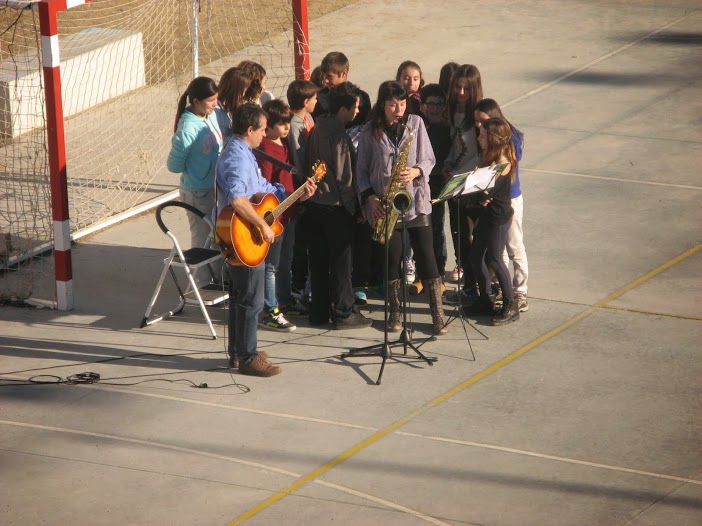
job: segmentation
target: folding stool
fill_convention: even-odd
[[[219,285],[211,282],[203,286],[198,286],[195,280],[195,274],[198,269],[207,268],[212,278],[216,278],[212,270],[214,264],[221,266],[224,258],[220,250],[205,248],[193,248],[183,251],[174,234],[167,228],[162,219],[162,211],[169,207],[180,207],[198,216],[201,220],[206,221],[212,230],[212,223],[202,212],[190,205],[177,201],[169,201],[160,205],[156,211],[156,221],[161,230],[171,239],[173,246],[167,258],[164,259],[164,268],[161,274],[140,326],[142,328],[181,312],[186,305],[198,305],[208,325],[213,339],[217,337],[206,307],[226,301],[229,293]],[[180,301],[174,309],[159,315],[151,316],[151,312],[158,297],[167,274],[171,275],[180,296]],[[174,268],[182,268],[186,275],[188,283],[184,290],[179,282]]]

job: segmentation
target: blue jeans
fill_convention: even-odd
[[[281,246],[278,266],[276,276],[276,292],[279,303],[289,306],[294,303],[292,292],[292,263],[294,252],[295,237],[298,218],[294,217],[285,227]]]
[[[269,251],[264,263],[265,270],[264,285],[264,307],[266,313],[271,312],[278,307],[278,302],[276,292],[276,275],[279,265],[283,241],[281,240],[270,245]],[[285,234],[283,232],[283,239]]]
[[[230,356],[236,355],[241,363],[246,363],[257,355],[257,334],[258,318],[263,306],[264,278],[264,263],[256,267],[236,266],[227,263],[229,275],[229,309],[228,332],[229,337],[228,352]]]

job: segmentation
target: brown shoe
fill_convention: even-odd
[[[239,362],[238,358],[235,354],[234,356],[229,356],[228,361],[228,367],[231,368],[238,368],[239,366]],[[259,351],[258,353],[264,360],[268,360],[268,355],[266,351]]]

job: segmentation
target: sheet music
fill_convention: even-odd
[[[496,174],[501,172],[507,166],[505,162],[497,165],[493,165],[454,175],[447,183],[437,198],[432,200],[433,204],[441,201],[479,191],[483,191],[493,187],[495,183]]]

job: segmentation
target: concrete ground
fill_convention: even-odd
[[[376,387],[380,358],[338,359],[341,351],[382,340],[381,323],[361,331],[324,331],[303,326],[288,335],[260,332],[261,345],[285,371],[273,379],[246,378],[224,369],[225,338],[212,340],[197,308],[187,307],[181,315],[142,329],[138,327],[170,246],[150,213],[78,242],[73,252],[76,307],[72,312],[4,308],[0,309],[0,465],[3,473],[0,524],[67,523],[106,525],[213,524],[561,525],[702,525],[702,306],[700,210],[702,31],[702,4],[691,0],[492,2],[387,0],[357,2],[310,24],[314,63],[330,50],[344,50],[352,61],[350,78],[371,93],[408,57],[420,63],[428,80],[435,81],[441,65],[450,60],[479,66],[487,95],[500,101],[507,117],[527,134],[522,168],[527,249],[530,262],[529,311],[509,327],[490,327],[484,319],[452,322],[450,334],[420,349],[439,360],[431,367],[396,349]],[[100,373],[101,381],[90,385],[26,385],[26,379],[49,382],[82,372]],[[429,320],[426,305],[419,300],[412,310],[418,338]],[[225,310],[209,309],[221,337],[224,333]],[[173,213],[166,218],[185,240],[182,220]],[[381,320],[380,303],[373,301],[371,317]]]

